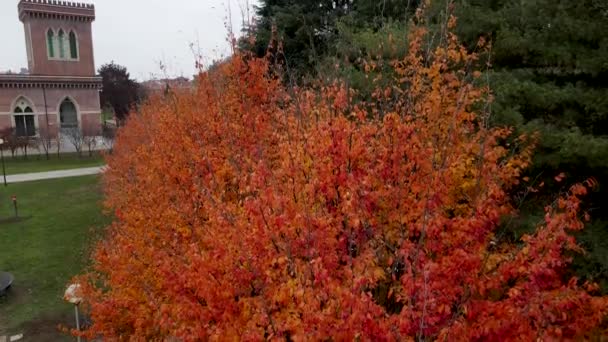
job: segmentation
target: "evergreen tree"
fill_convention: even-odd
[[[275,56],[278,62],[286,64],[287,71],[298,83],[301,77],[318,73],[320,64],[329,56],[334,56],[343,52],[338,47],[337,41],[343,39],[339,27],[342,22],[347,24],[342,26],[357,30],[371,30],[375,32],[383,28],[385,22],[406,21],[407,15],[415,10],[419,4],[420,0],[385,0],[381,1],[369,0],[262,0],[256,8],[256,20],[253,26],[248,28],[249,34],[255,38],[255,44],[251,47],[245,39],[241,43],[242,47],[255,51],[258,56],[266,55],[270,46],[272,53],[276,52],[272,47],[272,40],[280,42],[282,50],[279,56]],[[273,37],[273,26],[276,31]]]
[[[564,171],[572,183],[594,177],[599,181],[599,188],[587,201],[594,221],[584,236],[579,239],[589,252],[587,259],[577,263],[578,270],[582,275],[604,282],[604,288],[608,290],[608,238],[608,207],[608,99],[608,2],[601,0],[568,1],[558,0],[517,1],[513,0],[461,0],[456,8],[459,24],[459,35],[472,47],[482,35],[492,41],[490,83],[496,97],[493,107],[493,124],[514,126],[523,132],[540,131],[539,147],[530,177],[539,176],[538,183],[544,181],[551,193],[565,186],[552,179],[557,174]],[[534,212],[539,210],[534,202],[540,200],[540,195],[524,206],[524,216],[528,216],[530,225],[536,223]]]
[[[388,22],[406,22],[414,10],[419,7],[421,0],[354,0],[353,5],[354,11],[353,11],[357,26],[364,28],[372,28],[377,29],[382,27]]]
[[[263,56],[271,45],[273,39],[280,42],[282,49],[281,54],[276,56],[277,60],[282,63],[286,63],[289,72],[295,76],[299,76],[312,72],[320,57],[327,52],[329,43],[335,32],[335,21],[351,9],[351,0],[334,1],[330,0],[317,1],[311,0],[262,0],[256,8],[257,17],[253,27],[248,28],[255,39],[255,45],[247,47],[253,49],[258,56]],[[276,34],[272,32],[276,28]]]

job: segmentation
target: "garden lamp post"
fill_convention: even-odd
[[[71,284],[66,290],[64,295],[64,299],[70,303],[74,304],[75,311],[76,331],[80,331],[79,313],[78,306],[82,301],[81,292],[81,288],[80,284]],[[77,341],[80,342],[81,340],[80,336],[77,336]]]
[[[2,164],[3,173],[4,181],[4,185],[6,188],[7,184],[6,175],[4,158],[3,153],[3,149],[4,139],[1,139],[0,137],[0,156]]]

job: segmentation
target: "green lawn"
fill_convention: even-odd
[[[15,184],[0,188],[0,220],[12,215],[11,195],[15,194],[18,199],[20,216],[30,218],[20,222],[11,223],[0,221],[0,269],[14,274],[15,281],[8,295],[0,300],[0,337],[4,333],[9,334],[24,333],[27,341],[60,341],[68,338],[57,332],[57,324],[73,324],[73,307],[62,300],[63,292],[71,277],[79,273],[87,262],[91,243],[99,236],[102,227],[108,223],[108,219],[102,215],[100,205],[101,197],[98,176],[79,177]]]
[[[56,154],[51,154],[49,160],[43,155],[28,156],[27,160],[23,156],[13,157],[6,157],[6,151],[5,154],[5,165],[7,175],[26,173],[51,171],[90,167],[104,165],[104,157],[98,152],[94,153],[92,157],[88,157],[88,153],[82,153],[86,156],[80,157],[75,153],[61,154],[59,158]]]

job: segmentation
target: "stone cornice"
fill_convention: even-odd
[[[67,1],[45,0],[21,0],[18,5],[19,15],[20,20],[30,17],[35,18],[49,18],[65,20],[87,21],[91,21],[95,20],[95,9],[93,4],[76,3]]]
[[[102,83],[102,77],[88,77],[66,76],[49,76],[19,75],[5,74],[0,76],[0,88],[41,88],[43,87],[49,89],[58,88],[81,89],[101,89]]]

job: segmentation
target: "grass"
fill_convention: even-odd
[[[44,341],[60,341],[68,338],[57,332],[57,324],[73,325],[73,307],[62,300],[63,292],[71,277],[79,273],[88,262],[89,247],[94,239],[101,233],[101,228],[108,223],[108,219],[102,215],[100,207],[101,195],[98,176],[79,177],[14,184],[6,188],[0,188],[0,219],[4,219],[0,225],[0,269],[12,273],[15,277],[15,281],[7,296],[0,299],[0,335],[24,333],[27,340]],[[7,219],[12,213],[12,204],[9,197],[14,193],[19,201],[19,214],[26,219],[16,222]]]
[[[5,159],[6,175],[51,171],[71,169],[91,167],[104,165],[105,163],[103,156],[98,152],[93,153],[93,157],[89,157],[87,152],[83,153],[84,157],[79,157],[77,153],[73,153],[61,154],[58,158],[57,154],[51,154],[48,161],[44,155],[40,155],[28,156],[27,160],[23,156],[11,157],[6,157],[6,151],[5,154]]]

